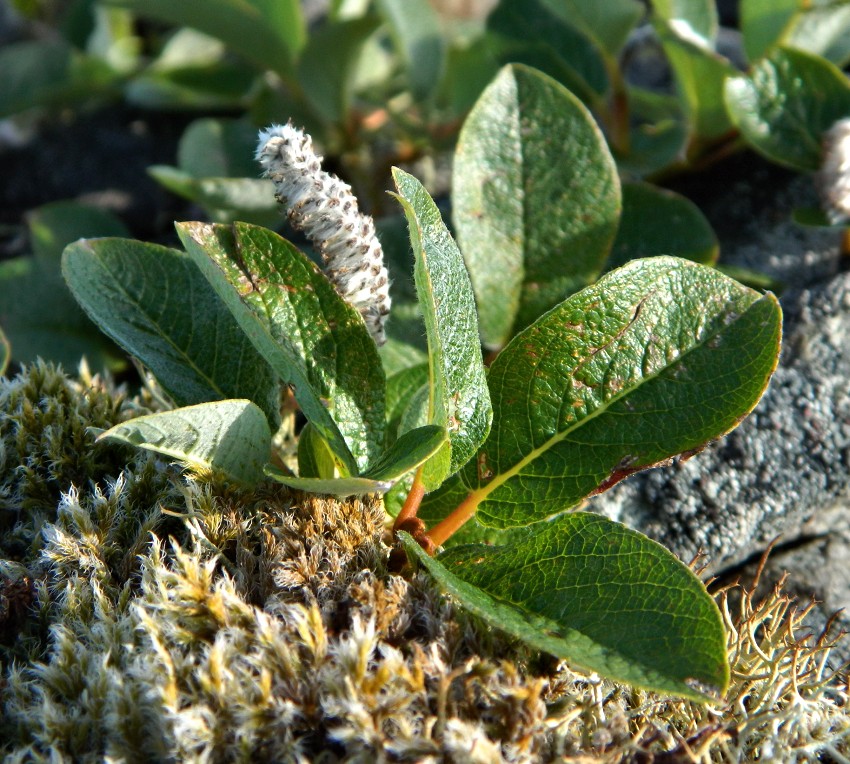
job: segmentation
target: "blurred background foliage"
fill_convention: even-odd
[[[289,120],[306,129],[326,158],[326,167],[350,182],[363,207],[378,218],[395,277],[394,335],[413,362],[422,334],[414,315],[408,316],[408,254],[387,189],[390,166],[411,168],[437,198],[448,200],[452,152],[466,115],[503,65],[516,61],[539,69],[570,89],[592,113],[607,140],[624,185],[622,226],[611,252],[611,263],[654,254],[683,254],[712,264],[717,258],[717,240],[698,208],[659,185],[684,172],[697,172],[745,147],[778,163],[806,173],[819,167],[821,135],[835,120],[850,113],[850,87],[842,70],[850,60],[850,5],[839,0],[742,0],[719,11],[714,0],[335,0],[5,0],[0,57],[0,156],[22,145],[37,145],[44,130],[122,109],[138,121],[155,114],[171,130],[139,174],[139,189],[152,180],[173,197],[155,232],[131,225],[133,235],[172,242],[170,220],[185,215],[222,222],[238,219],[284,229],[268,180],[259,179],[253,152],[258,127]],[[121,369],[123,357],[96,333],[67,294],[58,271],[56,253],[79,236],[127,235],[126,227],[102,205],[83,199],[87,206],[28,209],[25,219],[3,219],[6,261],[0,264],[0,322],[17,362],[41,355],[73,365],[83,352],[93,365]],[[91,163],[112,162],[95,139],[84,150]],[[825,216],[810,211],[799,219],[824,225]]]

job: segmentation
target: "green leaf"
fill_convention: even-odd
[[[715,0],[652,0],[652,6],[656,16],[666,21],[679,37],[689,40],[703,46],[711,46],[716,36],[718,28],[717,10]]]
[[[301,431],[298,437],[297,455],[299,476],[303,478],[311,478],[330,479],[334,478],[336,470],[336,463],[333,453],[326,442],[318,433],[314,426],[308,421]]]
[[[125,94],[130,102],[148,108],[165,109],[242,109],[251,90],[256,88],[257,71],[247,63],[230,55],[222,42],[190,28],[181,28],[172,34],[155,60],[142,72],[133,77],[126,85]]]
[[[199,223],[179,223],[176,228],[187,250],[232,312],[243,331],[286,385],[290,385],[304,414],[334,451],[346,476],[355,475],[382,452],[385,429],[385,380],[377,349],[358,312],[341,298],[317,266],[288,242],[269,230],[237,222],[232,227]]]
[[[257,130],[249,121],[241,119],[204,118],[196,120],[189,125],[181,136],[178,147],[178,168],[196,178],[216,177],[221,178],[254,178],[257,173],[256,164],[253,158],[257,141]]]
[[[616,158],[622,174],[644,177],[654,174],[684,159],[688,135],[688,128],[682,104],[677,97],[636,88],[628,88],[628,99],[630,114],[629,150],[627,154],[617,154]]]
[[[245,337],[225,306],[208,284],[191,259],[181,252],[157,245],[125,239],[108,238],[80,241],[67,246],[62,261],[62,271],[72,293],[87,313],[105,333],[149,368],[167,393],[181,406],[233,398],[246,398],[256,402],[275,429],[279,422],[279,386],[270,368]]]
[[[400,210],[398,214],[376,220],[377,233],[383,248],[388,271],[395,276],[391,279],[390,290],[392,310],[386,325],[387,341],[379,350],[386,372],[388,376],[412,366],[427,363],[427,344],[421,310],[418,302],[413,275],[415,259],[411,249],[407,220]]]
[[[38,208],[28,215],[28,224],[33,253],[38,261],[53,268],[58,267],[64,248],[69,244],[83,237],[121,237],[130,235],[125,226],[116,216],[107,211],[75,202],[55,202]]]
[[[382,456],[371,465],[363,475],[374,480],[387,481],[394,481],[413,470],[442,448],[448,437],[445,429],[435,425],[429,424],[404,432]]]
[[[654,257],[629,263],[559,305],[518,336],[494,359],[488,377],[494,409],[492,432],[477,457],[463,470],[462,479],[471,488],[470,505],[478,505],[477,518],[485,525],[501,528],[526,525],[563,511],[633,473],[684,452],[693,452],[735,427],[760,399],[777,361],[782,317],[776,298],[748,289],[710,268],[674,258]]]
[[[387,378],[387,410],[388,432],[391,439],[396,438],[399,432],[399,427],[402,417],[414,394],[428,384],[429,376],[429,368],[427,363],[422,363],[402,370]]]
[[[446,64],[446,72],[441,82],[436,98],[441,118],[447,121],[454,119],[462,120],[466,115],[482,92],[499,70],[498,47],[491,34],[485,32],[471,40],[457,43],[449,48]]]
[[[603,266],[615,234],[620,211],[620,190],[616,168],[603,137],[592,116],[576,98],[554,80],[525,66],[506,66],[481,97],[461,130],[455,159],[453,183],[454,218],[460,243],[477,299],[482,336],[487,347],[500,347],[515,333],[565,297],[593,281]]]
[[[315,493],[324,493],[343,497],[371,493],[386,493],[401,478],[421,465],[441,449],[446,440],[446,433],[444,429],[433,425],[427,425],[403,434],[361,477],[326,478],[294,477],[271,465],[266,466],[266,475],[284,484],[299,490]]]
[[[293,61],[306,39],[306,32],[303,18],[298,0],[181,0],[177,3],[170,0],[104,0],[107,4],[123,7],[142,17],[151,18],[177,26],[191,27],[222,41],[233,51],[243,56],[262,70],[270,69],[284,75],[291,71]]]
[[[734,279],[742,284],[754,289],[762,291],[771,291],[780,296],[786,290],[786,285],[777,279],[759,271],[741,266],[719,263],[715,267],[721,273]]]
[[[419,100],[428,98],[440,82],[445,65],[446,51],[446,44],[435,12],[427,0],[380,0],[377,4],[379,10],[389,23],[394,38],[405,62],[411,89],[414,99]]]
[[[487,19],[488,30],[503,40],[503,50],[501,58],[504,63],[520,63],[535,67],[568,87],[578,98],[590,105],[598,104],[610,86],[605,60],[595,41],[561,15],[554,13],[547,0],[502,0]]]
[[[131,445],[171,457],[196,468],[213,469],[240,483],[253,486],[263,478],[263,466],[271,454],[271,434],[266,416],[255,404],[247,400],[222,400],[139,417],[115,426],[99,435],[98,439]]]
[[[801,226],[810,227],[834,227],[840,230],[848,228],[845,222],[834,223],[822,208],[798,208],[793,211],[792,216],[793,221]]]
[[[657,22],[656,27],[665,52],[675,73],[677,88],[690,124],[692,134],[696,140],[711,141],[721,137],[733,128],[724,104],[723,93],[724,83],[728,77],[734,77],[738,72],[729,61],[708,48],[690,39],[678,35],[672,26],[663,22]]]
[[[429,422],[448,430],[450,458],[438,460],[449,469],[444,473],[441,469],[428,476],[426,484],[434,489],[450,474],[456,471],[471,458],[489,432],[492,413],[486,382],[471,284],[460,253],[441,218],[439,211],[427,192],[413,176],[394,167],[393,176],[409,226],[411,243],[416,260],[414,274],[428,339],[431,389]]]
[[[384,494],[393,487],[393,481],[378,481],[363,477],[318,478],[308,477],[296,477],[272,465],[268,465],[264,468],[266,476],[291,488],[308,493],[332,495],[342,498],[352,496],[371,494]]]
[[[109,213],[74,202],[60,202],[43,206],[30,213],[28,220],[30,237],[34,256],[0,262],[0,321],[6,332],[18,362],[29,363],[40,357],[60,363],[69,369],[75,369],[84,355],[94,370],[108,368],[117,372],[127,364],[123,353],[108,340],[86,316],[71,294],[61,275],[60,258],[65,245],[84,236],[125,234],[126,230],[119,220]]]
[[[625,43],[631,31],[645,12],[642,3],[631,0],[606,0],[602,2],[595,0],[543,0],[543,4],[555,13],[564,21],[575,25],[592,39],[596,40],[601,48],[609,56],[616,56]]]
[[[744,49],[749,60],[753,62],[765,55],[773,45],[777,43],[792,20],[800,5],[800,0],[740,0],[739,10]]]
[[[307,100],[326,123],[342,124],[348,115],[353,95],[357,61],[366,41],[379,26],[376,17],[369,16],[349,21],[325,24],[312,34],[298,64],[297,75]]]
[[[759,62],[749,75],[731,78],[726,84],[726,101],[730,115],[749,145],[772,161],[803,171],[817,170],[821,161],[821,135],[838,120],[850,114],[850,84],[840,70],[820,57],[789,48],[776,48],[768,58]]]
[[[72,52],[71,48],[64,40],[40,40],[6,44],[0,51],[0,71],[4,72],[0,80],[0,117],[4,117],[29,108],[51,102],[69,82]]]
[[[477,545],[455,548],[434,559],[429,557],[408,534],[399,534],[410,557],[415,557],[461,605],[494,627],[525,641],[532,647],[567,660],[574,668],[654,691],[673,694],[699,701],[717,700],[729,683],[725,633],[718,608],[695,575],[666,549],[637,532],[595,514],[573,512],[550,523],[535,526],[513,543],[495,547]]]
[[[176,194],[200,205],[215,222],[228,223],[238,220],[259,225],[274,225],[280,218],[279,206],[275,200],[273,183],[266,179],[242,178],[195,178],[187,173],[170,166],[154,165],[147,168],[147,172],[164,187]]]
[[[413,366],[420,365],[427,362],[427,354],[419,347],[419,343],[413,344],[393,336],[393,330],[397,327],[396,318],[396,303],[392,302],[393,314],[392,320],[388,323],[387,342],[378,350],[387,376],[392,376]]]
[[[708,265],[714,264],[719,254],[719,246],[717,238],[707,219],[695,204],[679,194],[644,183],[625,183],[623,187],[623,213],[608,263],[608,269],[617,267],[631,260],[651,256],[668,254]]]
[[[470,493],[457,473],[444,482],[439,489],[426,495],[422,501],[417,512],[417,517],[429,528],[433,528],[452,513]],[[452,548],[456,546],[473,543],[503,544],[523,535],[527,532],[524,527],[516,528],[499,529],[483,525],[474,514],[455,532],[443,544],[443,548]]]
[[[781,40],[784,45],[806,51],[822,57],[839,67],[845,67],[850,59],[850,4],[845,0],[821,0],[820,3],[801,2],[801,7]]]

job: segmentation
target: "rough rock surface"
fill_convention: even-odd
[[[707,554],[711,573],[733,573],[745,562],[761,555],[773,540],[778,540],[765,578],[775,579],[788,569],[790,586],[799,593],[819,599],[824,620],[837,609],[850,607],[850,571],[846,551],[850,533],[850,275],[844,272],[836,230],[802,228],[790,220],[793,208],[815,204],[810,178],[785,176],[760,166],[749,179],[730,183],[728,192],[707,210],[721,236],[722,262],[752,268],[786,284],[781,299],[785,316],[782,360],[766,394],[751,416],[737,429],[693,459],[638,475],[596,500],[593,508],[649,534],[687,560],[701,550]],[[850,617],[838,622],[850,628]]]

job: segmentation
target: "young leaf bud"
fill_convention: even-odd
[[[390,308],[388,273],[384,264],[382,248],[376,236],[372,217],[360,213],[357,201],[348,184],[321,169],[321,158],[313,150],[311,136],[289,123],[285,125],[274,125],[260,132],[256,158],[264,169],[264,176],[274,181],[277,199],[286,207],[291,225],[305,234],[320,252],[325,266],[325,272],[340,295],[360,312],[371,335],[379,346],[385,342],[384,322]]]

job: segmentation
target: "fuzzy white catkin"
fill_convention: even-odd
[[[850,118],[845,118],[838,121],[823,135],[823,158],[821,166],[816,176],[816,185],[827,215],[832,223],[839,223],[850,218]]]
[[[390,309],[389,282],[381,245],[376,236],[372,217],[360,213],[357,201],[348,184],[321,169],[321,158],[313,150],[311,136],[289,123],[285,125],[274,125],[260,132],[255,158],[263,166],[264,176],[274,181],[277,199],[287,208],[289,220],[294,228],[304,233],[316,247],[322,256],[326,273],[340,295],[360,312],[371,335],[379,346],[385,342],[384,323]]]

